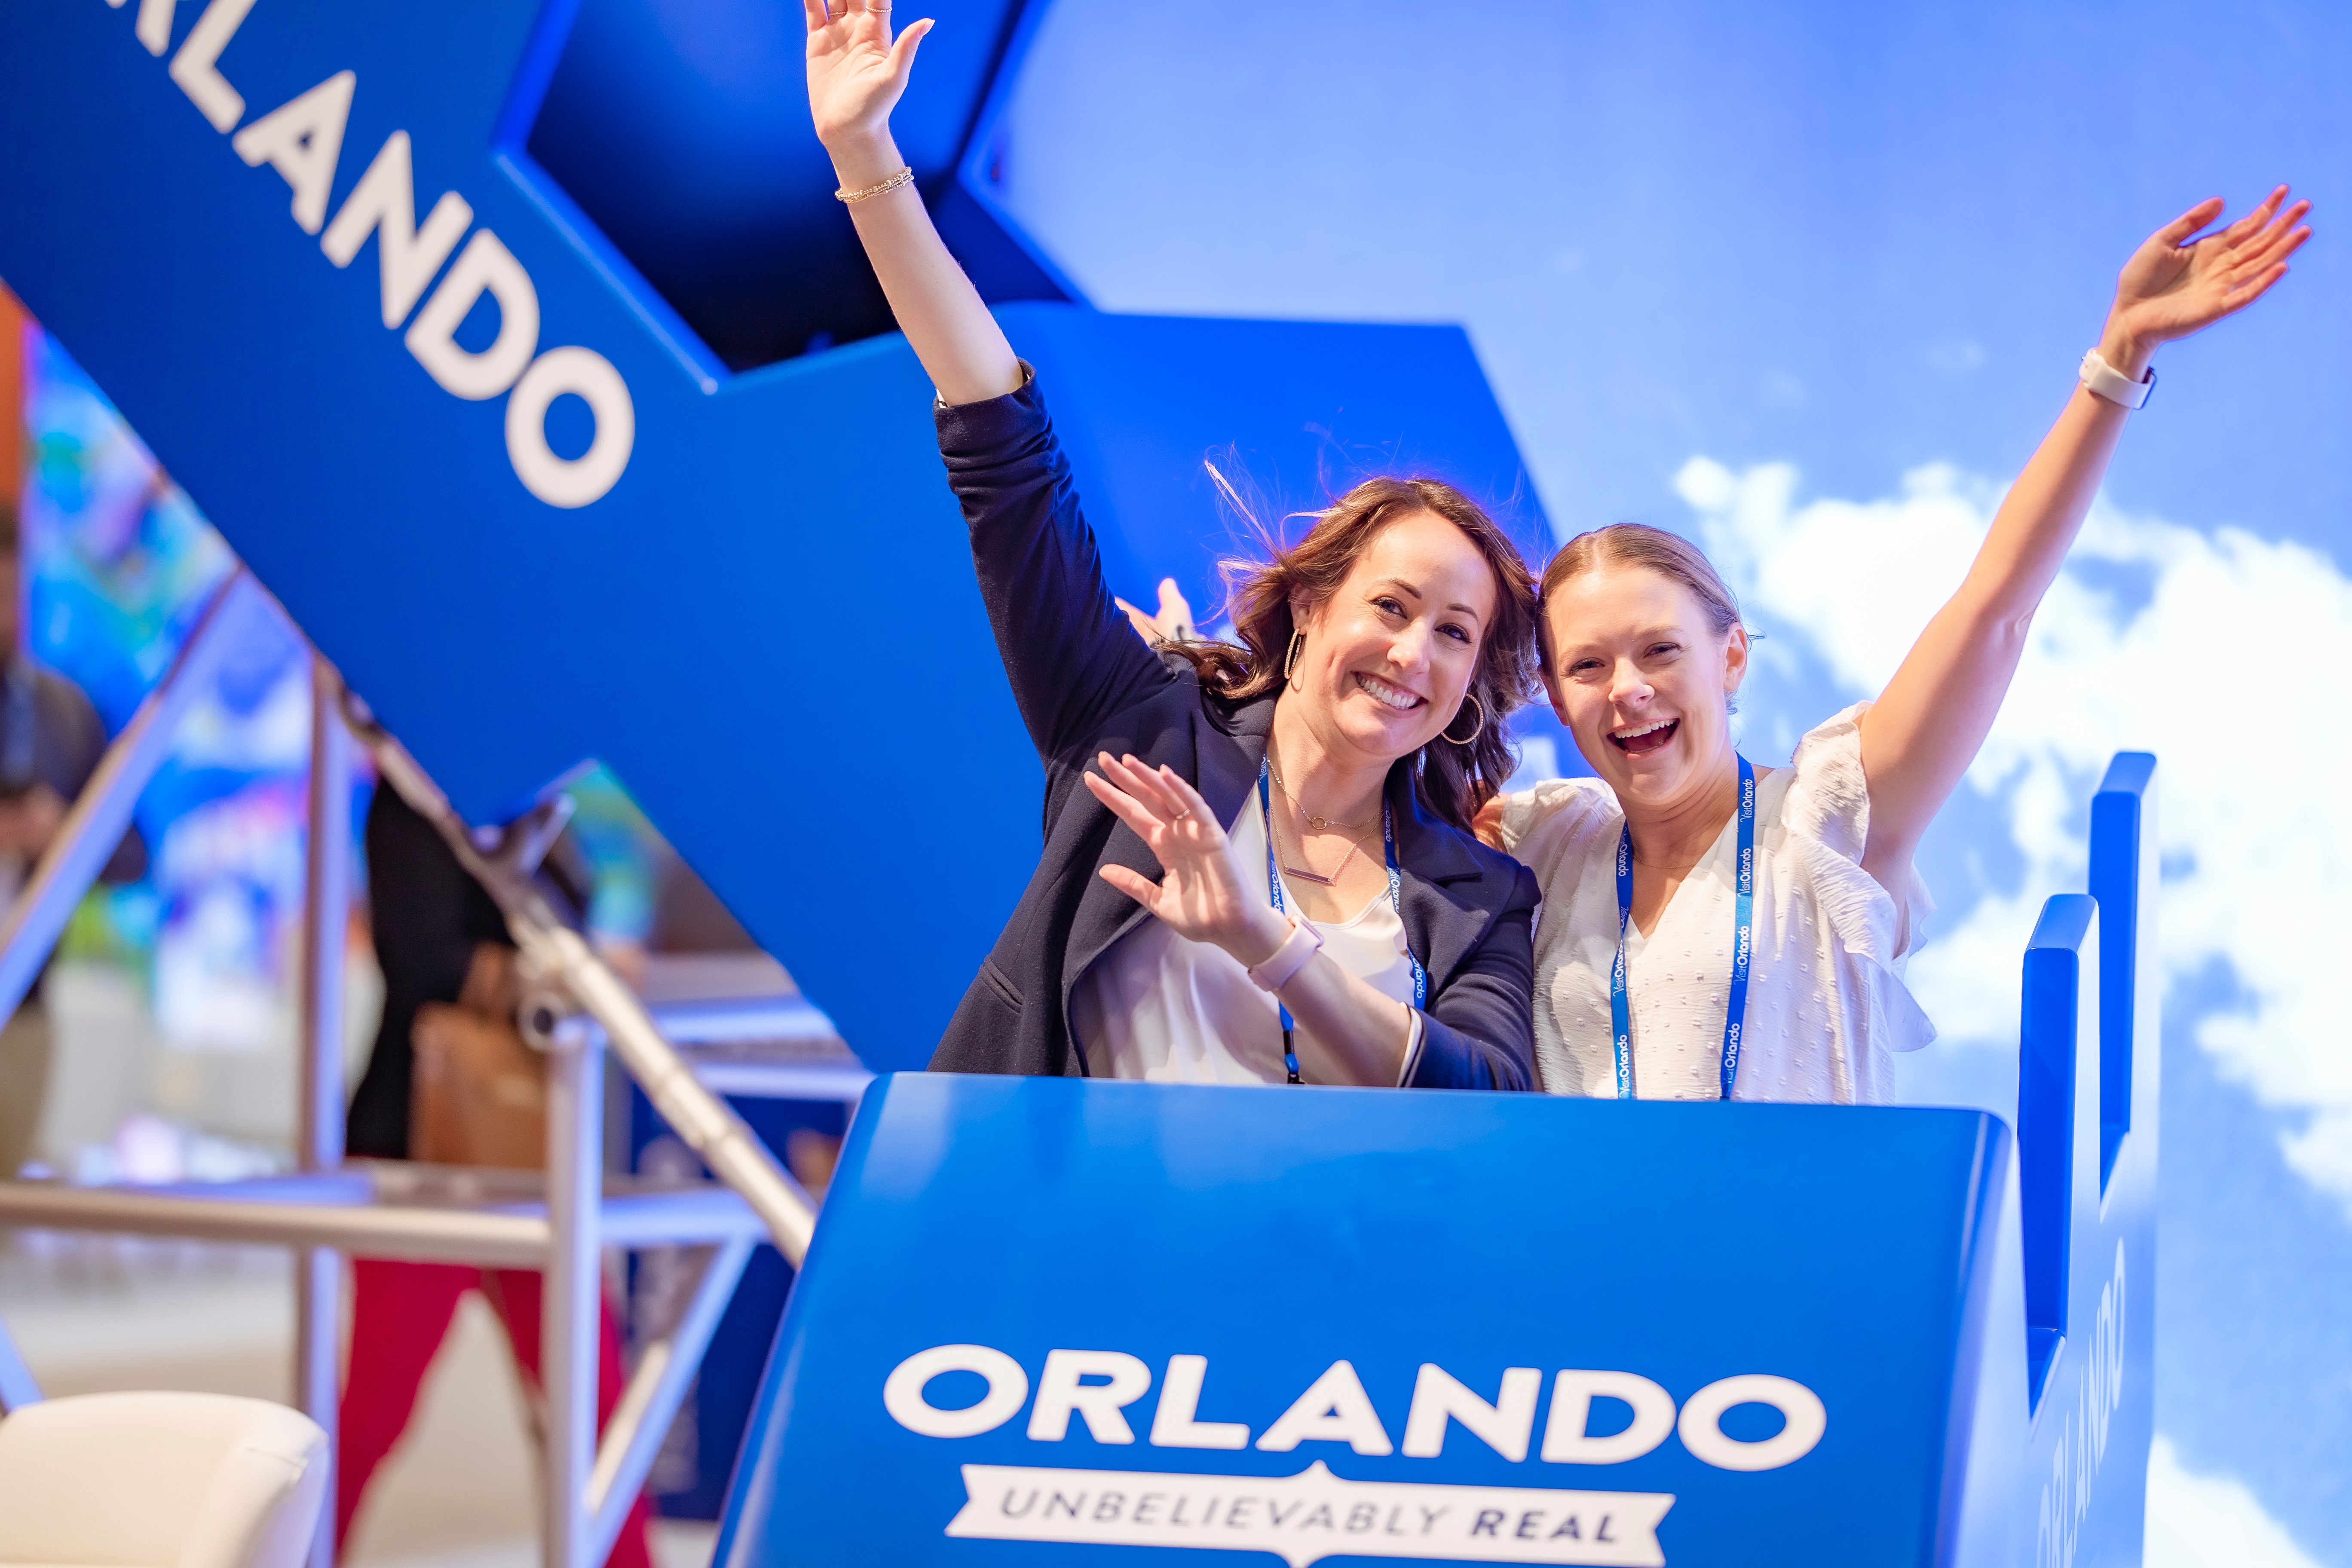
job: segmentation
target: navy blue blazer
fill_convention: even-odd
[[[1149,913],[1097,875],[1103,865],[1124,865],[1156,881],[1162,871],[1148,847],[1078,783],[1098,750],[1168,765],[1194,784],[1223,824],[1231,826],[1255,784],[1274,711],[1274,695],[1234,704],[1202,689],[1187,661],[1149,649],[1112,600],[1070,474],[1034,377],[1020,391],[993,400],[936,410],[941,452],[968,525],[978,581],[1017,705],[1045,769],[1043,856],[1017,909],[954,1016],[930,1063],[934,1070],[1082,1077],[1089,1069],[1069,1024],[1072,990],[1086,970]],[[1417,798],[1410,757],[1393,766],[1387,784],[1402,867],[1402,924],[1430,980],[1422,1045],[1406,1079],[1413,1087],[1522,1089],[1532,1087],[1531,927],[1538,893],[1532,871],[1428,814]]]

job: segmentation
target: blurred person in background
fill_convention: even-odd
[[[363,826],[372,929],[385,994],[381,1026],[349,1113],[346,1148],[350,1156],[528,1168],[543,1163],[543,1092],[536,1057],[521,1045],[513,1022],[521,999],[514,944],[498,905],[456,858],[436,829],[387,785],[378,784]],[[407,1426],[424,1378],[467,1290],[479,1290],[499,1315],[534,1408],[533,1429],[544,1431],[541,1383],[541,1278],[538,1271],[354,1258],[352,1322],[336,1471],[336,1540],[344,1542],[370,1479]],[[489,1097],[477,1079],[453,1086],[457,1093],[509,1100],[535,1097],[535,1108],[505,1121],[506,1133],[473,1142],[418,1111],[423,1080],[449,1068],[443,1053],[468,1044],[508,1058],[508,1077]],[[566,835],[543,861],[537,879],[552,906],[576,922],[587,908],[588,877]],[[598,1351],[598,1419],[609,1420],[623,1382],[617,1328],[609,1304],[603,1313]],[[639,1496],[607,1559],[611,1568],[649,1568],[646,1501]]]
[[[17,519],[13,500],[0,495],[0,912],[13,907],[58,833],[68,810],[96,770],[110,740],[86,693],[68,679],[35,665],[20,645],[21,569]],[[47,1093],[52,1047],[50,1025],[37,980],[0,1033],[0,1179],[15,1177],[33,1150]],[[147,873],[144,841],[132,826],[100,874],[104,881],[134,881]]]

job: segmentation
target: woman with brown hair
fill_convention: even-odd
[[[931,1064],[940,1069],[1224,1082],[1299,1082],[1528,1089],[1533,876],[1470,835],[1471,819],[1511,769],[1504,721],[1532,694],[1533,580],[1509,538],[1468,498],[1429,479],[1375,479],[1357,486],[1319,516],[1309,533],[1236,584],[1232,616],[1243,646],[1144,646],[1109,595],[1038,386],[937,236],[888,127],[928,21],[892,39],[886,3],[805,0],[811,110],[866,249],[906,337],[936,385],[940,447],[968,523],[978,577],[1016,701],[1046,771],[1045,853],[1017,910],[953,1018]]]
[[[2206,201],[2145,241],[2122,270],[2112,311],[2055,425],[2007,494],[1962,584],[1926,627],[1882,694],[1836,715],[1803,737],[1788,769],[1756,769],[1734,749],[1728,704],[1748,672],[1748,637],[1730,593],[1699,550],[1669,533],[1626,524],[1574,538],[1546,569],[1542,596],[1543,681],[1597,779],[1556,781],[1493,803],[1486,825],[1541,878],[1547,897],[1539,939],[1535,1029],[1543,1089],[1595,1097],[1870,1102],[1890,1098],[1891,1052],[1923,1047],[1935,1033],[1901,979],[1929,904],[1911,864],[1916,845],[1987,736],[2023,651],[2032,619],[2085,516],[2130,412],[2147,401],[2155,350],[2244,308],[2275,283],[2309,232],[2282,186],[2241,221],[2200,238],[2223,205]]]

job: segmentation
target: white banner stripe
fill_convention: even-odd
[[[961,1467],[968,1500],[945,1529],[950,1537],[1259,1552],[1276,1554],[1299,1568],[1331,1555],[1507,1563],[1602,1565],[1611,1568],[1664,1568],[1655,1529],[1675,1500],[1672,1494],[1354,1481],[1334,1476],[1318,1461],[1293,1478],[1260,1478],[971,1465]]]

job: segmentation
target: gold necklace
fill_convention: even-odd
[[[1361,848],[1360,843],[1351,835],[1347,837],[1348,852],[1328,876],[1288,863],[1286,857],[1281,857],[1278,843],[1276,848],[1277,856],[1284,860],[1282,868],[1285,874],[1328,887],[1334,885]],[[1306,847],[1302,834],[1299,847],[1304,859]]]
[[[1370,826],[1370,822],[1344,823],[1307,812],[1288,789],[1278,770],[1272,770],[1272,777],[1276,787],[1282,790],[1286,799],[1309,827],[1318,832],[1337,830],[1353,834]]]

